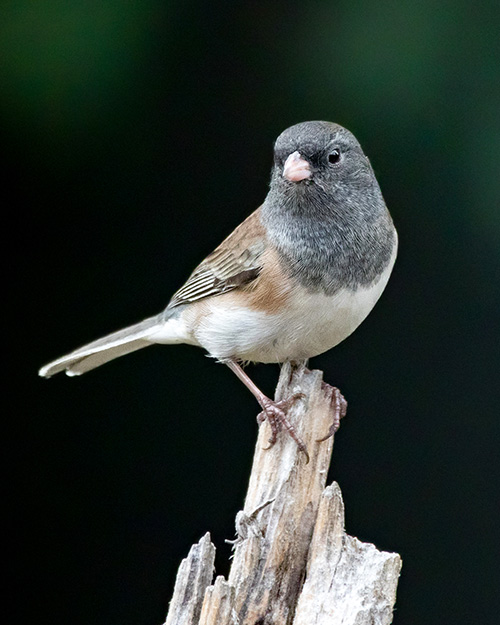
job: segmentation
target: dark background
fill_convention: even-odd
[[[37,379],[37,367],[85,342],[160,311],[194,266],[266,197],[273,141],[286,126],[309,119],[335,120],[354,132],[370,157],[400,234],[400,254],[391,280],[376,310],[350,339],[312,362],[349,399],[349,412],[337,436],[330,479],[337,479],[345,497],[347,532],[404,557],[394,623],[494,623],[498,617],[499,412],[498,408],[500,233],[499,173],[500,143],[499,5],[496,1],[319,2],[82,1],[46,3],[18,0],[3,3],[0,31],[2,144],[5,160],[4,231],[7,237],[4,278],[15,286],[5,302],[4,336],[13,347],[4,377],[15,396],[3,419],[9,432],[7,476],[14,496],[12,532],[6,535],[15,552],[12,574],[22,594],[14,604],[19,622],[103,625],[158,625],[163,622],[178,565],[192,543],[209,529],[218,550],[217,571],[226,574],[235,513],[241,508],[256,438],[256,401],[228,370],[189,346],[153,347],[116,361],[81,378]],[[279,368],[260,365],[249,370],[266,392],[272,392]]]

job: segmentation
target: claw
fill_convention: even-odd
[[[270,449],[276,442],[278,432],[284,427],[296,443],[300,451],[304,453],[306,457],[306,463],[309,462],[309,456],[305,444],[298,435],[294,427],[287,418],[286,413],[296,401],[305,397],[304,393],[297,393],[286,399],[278,401],[274,401],[266,397],[258,400],[264,410],[257,416],[257,420],[260,425],[267,418],[271,429],[271,436],[269,439],[269,445],[263,449]]]
[[[333,414],[333,421],[326,436],[316,440],[318,442],[322,442],[333,436],[339,428],[341,418],[345,417],[347,410],[347,402],[338,388],[329,385],[323,382],[322,387],[324,392],[330,396],[331,407]]]
[[[264,409],[258,416],[257,419],[258,423],[261,424],[267,419],[269,423],[271,430],[271,437],[268,439],[269,445],[263,449],[268,450],[276,443],[277,439],[277,434],[281,429],[281,423],[276,416],[273,410],[269,410],[267,413]]]

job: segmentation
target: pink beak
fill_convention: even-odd
[[[311,172],[309,163],[304,159],[298,151],[296,151],[289,155],[285,162],[283,172],[283,176],[291,182],[298,182],[311,177]]]

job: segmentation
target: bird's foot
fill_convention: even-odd
[[[269,446],[264,449],[270,449],[276,442],[278,433],[284,427],[295,442],[300,450],[305,454],[307,463],[309,460],[309,456],[305,444],[298,435],[294,427],[287,418],[287,413],[290,408],[296,401],[305,397],[304,393],[297,393],[284,400],[276,401],[272,400],[267,397],[263,397],[259,398],[259,402],[263,410],[257,415],[257,420],[260,426],[267,418],[271,429],[271,436],[269,440]]]
[[[341,418],[345,417],[348,403],[338,388],[330,386],[330,385],[322,381],[322,389],[329,398],[330,402],[331,410],[333,414],[333,421],[326,436],[316,440],[318,442],[322,442],[333,436],[339,428]]]

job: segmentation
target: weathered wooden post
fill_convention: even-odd
[[[297,392],[306,395],[290,409],[289,418],[307,447],[310,457],[309,463],[290,436],[281,435],[272,449],[265,450],[270,433],[267,423],[260,428],[244,510],[237,515],[236,524],[238,535],[234,545],[234,556],[227,582],[221,575],[212,584],[215,550],[208,533],[191,550],[180,566],[165,625],[341,625],[385,625],[391,623],[401,562],[399,554],[383,552],[346,534],[344,528],[344,508],[339,486],[335,483],[325,487],[334,439],[318,442],[328,431],[332,420],[330,397],[322,381],[322,372],[303,369],[292,370],[288,364],[283,366],[276,392],[277,400]]]

